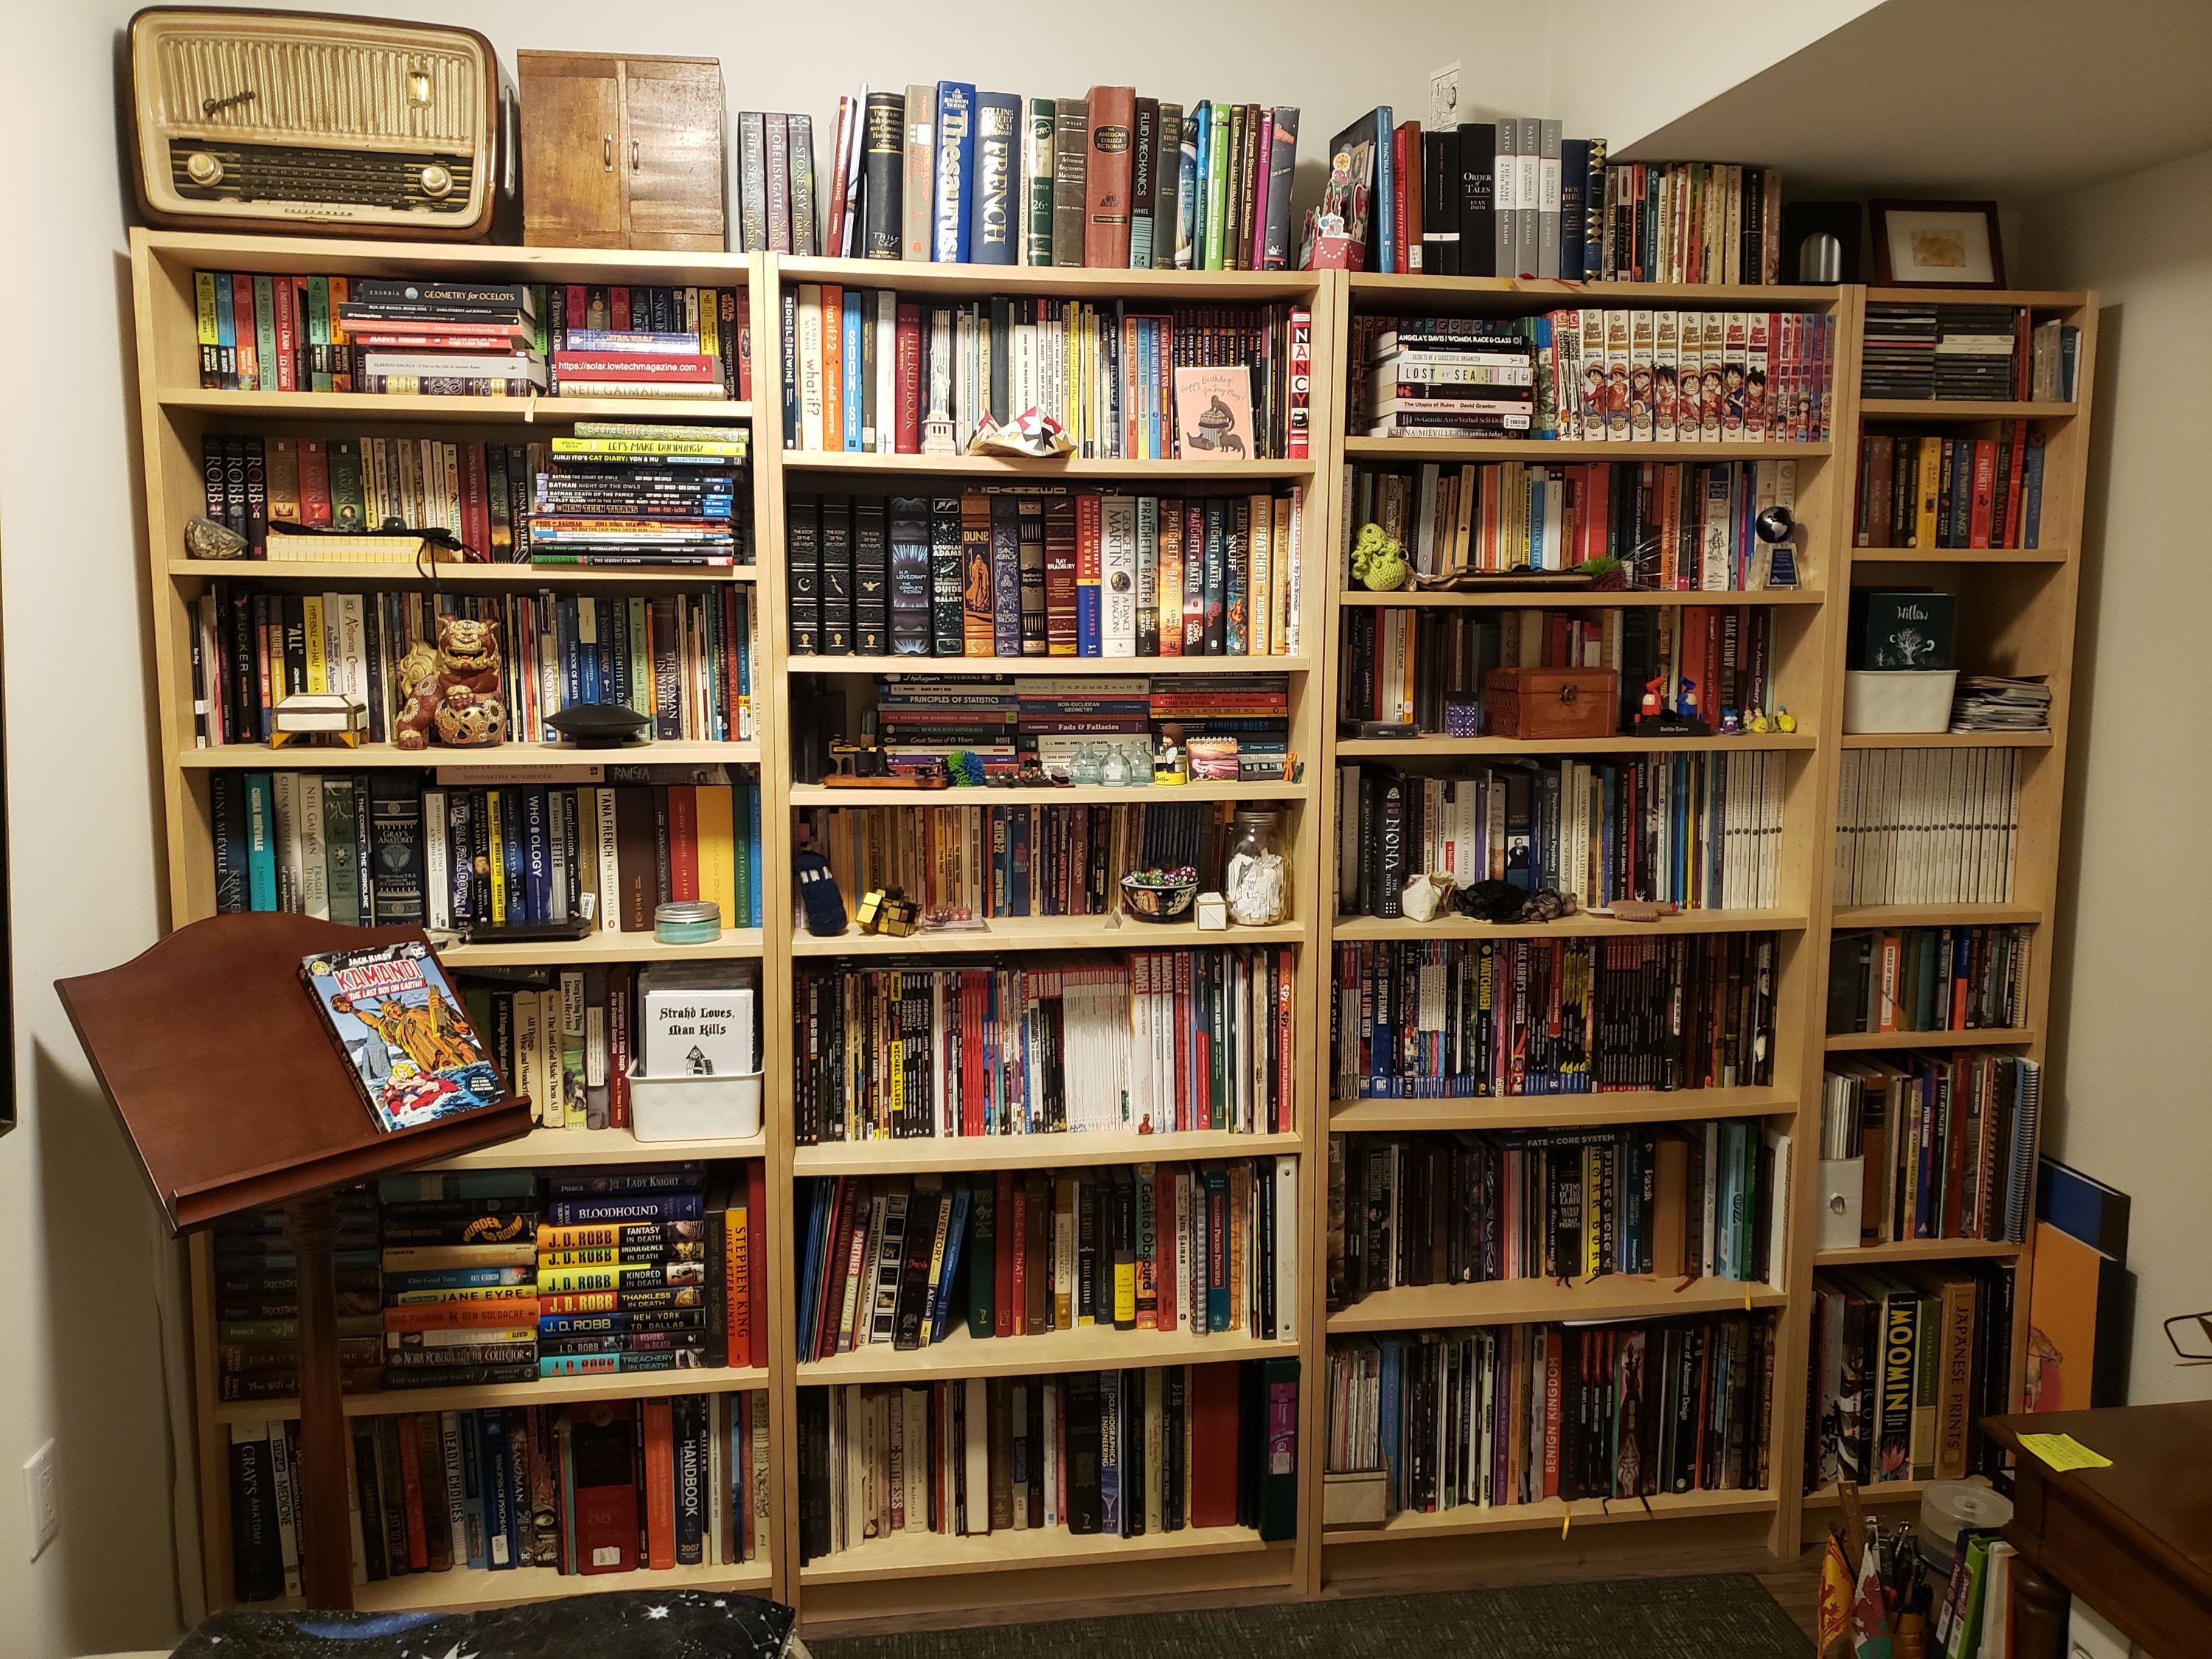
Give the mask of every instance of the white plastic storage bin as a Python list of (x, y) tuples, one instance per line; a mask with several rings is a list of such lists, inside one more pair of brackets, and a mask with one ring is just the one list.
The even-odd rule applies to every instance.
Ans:
[(1845, 733), (1938, 733), (1948, 730), (1957, 677), (1956, 671), (1905, 670), (1899, 671), (1847, 671), (1842, 726)]
[(640, 1141), (746, 1139), (760, 1134), (763, 1122), (763, 1079), (760, 1072), (658, 1079), (642, 1076), (634, 1064), (629, 1073), (631, 1133)]

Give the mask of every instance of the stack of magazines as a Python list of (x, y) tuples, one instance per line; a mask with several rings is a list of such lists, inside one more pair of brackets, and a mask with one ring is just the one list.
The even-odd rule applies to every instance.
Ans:
[(2049, 725), (2051, 691), (2044, 678), (2012, 678), (1992, 676), (1961, 675), (1957, 684), (1949, 728), (1955, 732), (2045, 730)]

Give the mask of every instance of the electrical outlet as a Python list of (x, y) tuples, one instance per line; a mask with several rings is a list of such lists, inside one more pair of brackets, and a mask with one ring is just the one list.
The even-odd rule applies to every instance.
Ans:
[(1461, 64), (1456, 61), (1431, 71), (1429, 79), (1429, 120), (1427, 125), (1430, 131), (1446, 131), (1457, 125), (1459, 118), (1459, 81)]
[(30, 1525), (31, 1559), (36, 1559), (58, 1535), (60, 1525), (55, 1442), (49, 1439), (22, 1466)]

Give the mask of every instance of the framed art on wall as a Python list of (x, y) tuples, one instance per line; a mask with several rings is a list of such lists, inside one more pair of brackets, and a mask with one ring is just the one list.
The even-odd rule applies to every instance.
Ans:
[(2005, 280), (1996, 208), (1992, 201), (1922, 201), (1876, 199), (1868, 204), (1876, 285), (2002, 289)]

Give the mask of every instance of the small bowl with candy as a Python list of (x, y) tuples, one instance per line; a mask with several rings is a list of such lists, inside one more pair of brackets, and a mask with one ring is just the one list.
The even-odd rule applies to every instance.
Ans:
[(1198, 889), (1197, 872), (1189, 866), (1173, 869), (1152, 869), (1129, 872), (1120, 879), (1124, 910), (1137, 921), (1163, 924), (1184, 920), (1191, 910)]

